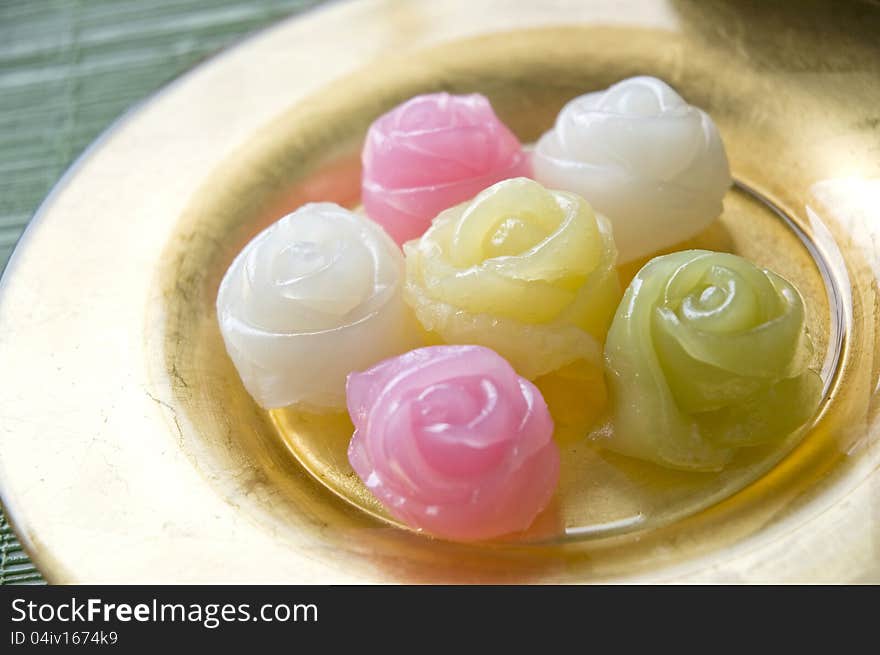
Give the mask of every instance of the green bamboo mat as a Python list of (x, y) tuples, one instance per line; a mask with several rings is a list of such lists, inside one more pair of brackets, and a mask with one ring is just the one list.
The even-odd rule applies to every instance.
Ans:
[[(244, 35), (281, 18), (319, 4), (323, 0), (0, 0), (0, 266), (1, 270), (25, 226), (46, 193), (79, 153), (118, 115), (169, 80)], [(22, 550), (4, 515), (0, 510), (0, 584), (40, 583), (44, 580)]]

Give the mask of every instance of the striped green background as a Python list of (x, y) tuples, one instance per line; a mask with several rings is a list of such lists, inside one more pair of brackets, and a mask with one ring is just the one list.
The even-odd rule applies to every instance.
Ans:
[[(0, 268), (4, 266), (17, 240), (42, 198), (79, 153), (121, 112), (175, 76), (248, 33), (284, 17), (318, 4), (323, 0), (0, 0)], [(4, 516), (0, 511), (0, 584), (44, 582), (23, 551)]]

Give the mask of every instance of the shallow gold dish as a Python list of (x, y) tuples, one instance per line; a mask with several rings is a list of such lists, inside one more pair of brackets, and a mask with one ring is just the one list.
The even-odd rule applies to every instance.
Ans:
[[(879, 347), (877, 285), (880, 255), (880, 7), (859, 3), (793, 3), (791, 8), (694, 1), (556, 2), (521, 3), (481, 0), (408, 3), (388, 1), (335, 4), (260, 34), (187, 75), (110, 130), (49, 197), (13, 257), (0, 286), (0, 367), (8, 384), (0, 393), (0, 483), (6, 507), (29, 553), (52, 582), (307, 582), (880, 581), (880, 450), (876, 409)], [(674, 473), (605, 453), (577, 439), (563, 442), (565, 462), (558, 499), (528, 533), (490, 544), (464, 545), (432, 540), (394, 526), (349, 470), (343, 454), (351, 428), (347, 418), (261, 411), (244, 391), (222, 344), (213, 309), (217, 286), (229, 261), (257, 231), (306, 200), (359, 203), (359, 148), (369, 122), (394, 104), (424, 91), (482, 92), (523, 141), (532, 141), (549, 126), (565, 100), (635, 74), (656, 74), (714, 117), (725, 141), (738, 186), (727, 195), (722, 219), (693, 244), (737, 252), (794, 280), (806, 298), (827, 394), (814, 424), (777, 447), (751, 450), (720, 475)]]

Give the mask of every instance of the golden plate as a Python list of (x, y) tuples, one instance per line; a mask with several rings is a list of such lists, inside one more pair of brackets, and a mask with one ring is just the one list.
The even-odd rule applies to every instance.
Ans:
[[(570, 1), (513, 4), (499, 0), (424, 2), (341, 2), (265, 31), (179, 80), (107, 132), (47, 199), (9, 263), (0, 288), (0, 366), (5, 384), (0, 399), (0, 478), (4, 503), (28, 552), (51, 582), (340, 582), (880, 581), (880, 446), (877, 439), (878, 313), (877, 282), (880, 266), (880, 8), (859, 3), (742, 4), (680, 0)], [(739, 186), (727, 196), (722, 220), (700, 241), (733, 250), (792, 278), (806, 294), (828, 394), (813, 426), (774, 449), (750, 452), (720, 476), (673, 473), (594, 450), (578, 441), (565, 442), (566, 463), (558, 500), (529, 533), (491, 544), (463, 545), (429, 539), (394, 526), (353, 477), (340, 453), (350, 427), (345, 419), (262, 412), (245, 393), (222, 347), (213, 309), (218, 280), (236, 252), (260, 229), (306, 199), (358, 203), (358, 152), (366, 128), (378, 114), (411, 95), (431, 90), (484, 93), (522, 140), (535, 140), (567, 99), (637, 73), (661, 76), (716, 118)]]

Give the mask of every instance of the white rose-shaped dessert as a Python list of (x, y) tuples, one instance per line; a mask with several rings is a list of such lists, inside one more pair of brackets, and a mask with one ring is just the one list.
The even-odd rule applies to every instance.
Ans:
[(344, 409), (346, 376), (353, 370), (361, 370), (419, 345), (416, 324), (401, 296), (405, 265), (400, 250), (378, 224), (332, 203), (311, 203), (282, 218), (255, 237), (234, 260), (221, 282), (217, 299), (218, 320), (226, 348), (247, 390), (262, 407), (271, 408), (299, 405), (317, 409)]
[(694, 236), (705, 228), (721, 213), (723, 197), (731, 184), (729, 165), (719, 133), (711, 118), (703, 111), (688, 104), (668, 85), (659, 79), (643, 76), (624, 80), (603, 91), (585, 94), (569, 102), (560, 112), (554, 128), (540, 138), (533, 155), (534, 178), (546, 186), (575, 192), (585, 197), (596, 210), (611, 220), (621, 263), (645, 256)]

